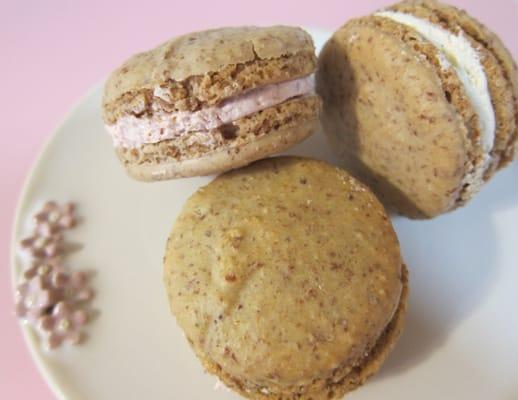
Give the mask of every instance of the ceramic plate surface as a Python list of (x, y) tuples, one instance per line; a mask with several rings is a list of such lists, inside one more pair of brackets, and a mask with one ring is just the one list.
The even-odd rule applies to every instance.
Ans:
[[(204, 373), (170, 313), (162, 280), (162, 258), (169, 231), (184, 202), (199, 186), (210, 182), (210, 177), (154, 183), (139, 183), (128, 178), (119, 164), (102, 124), (100, 107), (102, 87), (98, 86), (76, 107), (47, 144), (26, 184), (18, 209), (13, 235), (12, 270), (14, 283), (18, 280), (21, 264), (16, 252), (17, 241), (27, 233), (27, 222), (34, 211), (47, 199), (77, 201), (82, 222), (70, 235), (85, 247), (71, 256), (70, 261), (75, 267), (96, 270), (93, 283), (97, 293), (93, 304), (99, 315), (87, 328), (89, 339), (83, 346), (65, 347), (50, 353), (41, 350), (39, 344), (26, 328), (22, 328), (36, 363), (57, 397), (72, 400), (102, 400), (239, 399), (237, 395), (222, 389), (214, 390), (216, 378)], [(497, 399), (518, 400), (518, 164), (514, 164), (496, 176), (467, 207), (430, 221), (411, 221), (396, 217), (394, 222), (410, 272), (410, 304), (406, 329), (398, 345), (378, 375), (348, 397), (352, 400), (407, 399)], [(335, 162), (324, 136), (319, 133), (292, 149), (288, 153), (310, 156)], [(311, 30), (318, 48), (327, 40), (329, 33)]]

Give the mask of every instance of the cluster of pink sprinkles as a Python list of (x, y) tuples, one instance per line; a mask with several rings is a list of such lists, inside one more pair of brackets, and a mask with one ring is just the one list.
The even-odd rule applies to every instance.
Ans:
[(60, 205), (53, 201), (49, 201), (43, 205), (42, 210), (34, 216), (34, 226), (32, 234), (20, 242), (21, 249), (29, 255), (30, 260), (24, 271), (21, 282), (16, 288), (16, 315), (25, 323), (31, 326), (47, 349), (53, 349), (65, 343), (78, 344), (84, 339), (83, 327), (89, 320), (90, 316), (87, 307), (93, 296), (93, 290), (89, 287), (88, 274), (83, 271), (72, 271), (64, 264), (63, 259), (66, 254), (66, 244), (64, 238), (64, 232), (76, 226), (75, 206), (71, 203)]

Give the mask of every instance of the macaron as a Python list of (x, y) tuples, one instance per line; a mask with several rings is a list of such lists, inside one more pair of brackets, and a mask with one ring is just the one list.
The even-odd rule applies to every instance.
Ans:
[(317, 89), (324, 101), (323, 126), (333, 146), (340, 155), (344, 166), (370, 186), (390, 210), (413, 218), (430, 218), (462, 206), (474, 196), (496, 171), (509, 163), (517, 153), (518, 141), (518, 70), (512, 57), (499, 38), (467, 13), (448, 5), (426, 0), (402, 2), (368, 16), (350, 21), (335, 32), (320, 54), (317, 81)]
[(318, 128), (321, 101), (314, 89), (314, 74), (316, 63), (314, 45), (309, 34), (297, 27), (275, 26), (223, 28), (192, 33), (175, 38), (149, 51), (134, 55), (111, 74), (105, 85), (103, 101), (103, 118), (120, 160), (130, 176), (138, 180), (151, 181), (212, 174), (243, 166), (253, 161), (284, 150), (312, 134)]
[(398, 240), (384, 208), (369, 189), (343, 170), (321, 161), (295, 157), (275, 157), (256, 162), (246, 167), (225, 173), (197, 191), (186, 203), (174, 225), (168, 241), (164, 259), (164, 280), (172, 312), (204, 367), (231, 388), (250, 399), (334, 399), (359, 386), (381, 366), (402, 331), (408, 290), (406, 269), (402, 261)]

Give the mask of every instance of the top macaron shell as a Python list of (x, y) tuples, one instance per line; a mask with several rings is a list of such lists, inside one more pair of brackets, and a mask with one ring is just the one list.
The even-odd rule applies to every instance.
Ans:
[[(218, 72), (231, 65), (242, 64), (258, 60), (266, 60), (303, 53), (307, 53), (311, 60), (314, 56), (314, 46), (310, 37), (306, 32), (299, 28), (280, 26), (266, 28), (250, 27), (223, 28), (187, 34), (171, 40), (150, 51), (137, 54), (124, 63), (121, 67), (114, 71), (107, 82), (103, 102), (105, 108), (125, 95), (141, 89), (151, 89), (169, 80), (180, 82), (195, 76)], [(230, 86), (224, 94), (228, 97), (242, 90), (242, 88)], [(210, 104), (214, 104), (218, 99), (208, 99)], [(276, 82), (275, 78), (268, 83)]]
[[(404, 269), (396, 236), (382, 206), (368, 189), (342, 170), (320, 161), (293, 157), (280, 157), (258, 161), (245, 168), (226, 173), (199, 190), (188, 200), (176, 222), (168, 242), (164, 263), (165, 281), (173, 312), (195, 350), (209, 370), (219, 369), (243, 390), (264, 387), (271, 391), (271, 398), (295, 398), (301, 387), (324, 392), (332, 379), (338, 387), (363, 362), (390, 322), (402, 299)], [(313, 392), (301, 398), (325, 398)]]
[(322, 49), (317, 79), (317, 88), (324, 101), (323, 125), (334, 149), (339, 152), (347, 169), (367, 183), (390, 208), (411, 216), (435, 215), (452, 206), (459, 193), (466, 162), (465, 140), (467, 130), (453, 106), (446, 101), (442, 85), (437, 75), (435, 66), (423, 57), (419, 57), (411, 46), (406, 45), (403, 39), (410, 30), (367, 17), (351, 21), (335, 33)]

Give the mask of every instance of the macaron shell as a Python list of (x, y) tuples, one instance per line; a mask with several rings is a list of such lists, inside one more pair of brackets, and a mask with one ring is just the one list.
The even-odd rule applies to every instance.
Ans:
[(131, 92), (145, 88), (152, 88), (169, 80), (180, 82), (190, 77), (219, 71), (229, 65), (242, 64), (259, 60), (265, 60), (294, 55), (301, 52), (314, 53), (314, 46), (310, 35), (300, 28), (283, 26), (271, 27), (247, 27), (225, 28), (190, 33), (173, 39), (147, 52), (137, 54), (127, 61), (111, 75), (106, 84), (104, 103), (111, 103), (127, 92)]
[[(240, 167), (266, 156), (283, 151), (308, 137), (320, 127), (319, 118), (321, 107), (321, 99), (314, 95), (291, 100), (243, 118), (212, 132), (215, 141), (210, 147), (190, 144), (189, 135), (183, 137), (188, 143), (181, 149), (180, 144), (181, 138), (168, 140), (153, 144), (148, 144), (139, 149), (130, 149), (116, 148), (117, 154), (130, 176), (137, 180), (152, 181), (213, 174)], [(226, 131), (232, 129), (229, 133), (236, 136), (227, 137)]]
[(498, 168), (502, 168), (514, 159), (518, 151), (518, 68), (515, 61), (509, 51), (499, 37), (491, 31), (479, 21), (469, 15), (465, 11), (452, 6), (432, 0), (415, 0), (407, 3), (411, 4), (417, 4), (432, 10), (443, 20), (451, 23), (460, 25), (465, 32), (482, 46), (488, 49), (495, 57), (498, 61), (501, 67), (508, 86), (512, 94), (515, 118), (514, 131), (510, 134), (508, 142), (505, 150), (501, 156)]
[[(407, 29), (400, 24), (393, 24), (393, 30), (389, 31), (390, 22), (381, 22), (379, 17), (366, 17), (361, 19), (350, 21), (335, 33), (325, 46), (320, 55), (317, 76), (317, 88), (324, 101), (323, 125), (334, 147), (341, 154), (345, 166), (369, 185), (386, 205), (402, 214), (415, 218), (432, 217), (455, 207), (470, 160), (466, 157), (470, 145), (467, 128), (457, 109), (446, 99), (443, 84), (439, 78), (436, 66), (429, 62), (425, 56), (414, 48), (416, 41), (405, 42), (400, 35)], [(465, 109), (469, 111), (469, 104), (465, 102)], [(463, 89), (456, 87), (460, 94)]]
[[(495, 115), (496, 127), (494, 145), (491, 154), (491, 160), (484, 177), (486, 181), (494, 174), (501, 162), (502, 157), (505, 157), (509, 142), (515, 134), (516, 126), (516, 116), (511, 83), (505, 76), (505, 71), (491, 50), (482, 45), (465, 31), (454, 18), (444, 19), (436, 10), (441, 9), (442, 5), (436, 2), (431, 9), (432, 2), (409, 1), (396, 4), (389, 9), (396, 11), (411, 14), (419, 18), (425, 19), (449, 31), (453, 34), (462, 35), (471, 42), (472, 47), (480, 54), (480, 61), (484, 69)], [(474, 188), (466, 188), (462, 196), (463, 203), (470, 199), (480, 188), (481, 183), (476, 182)]]
[[(259, 161), (248, 167), (224, 174), (196, 193), (188, 200), (172, 231), (165, 255), (165, 281), (174, 314), (198, 354), (207, 359), (248, 389), (264, 387), (271, 393), (292, 393), (294, 399), (301, 385), (310, 385), (316, 380), (324, 382), (346, 376), (375, 345), (398, 309), (404, 279), (398, 241), (384, 209), (368, 189), (342, 170), (320, 161), (290, 157), (281, 157)], [(338, 368), (342, 376), (333, 375)]]

